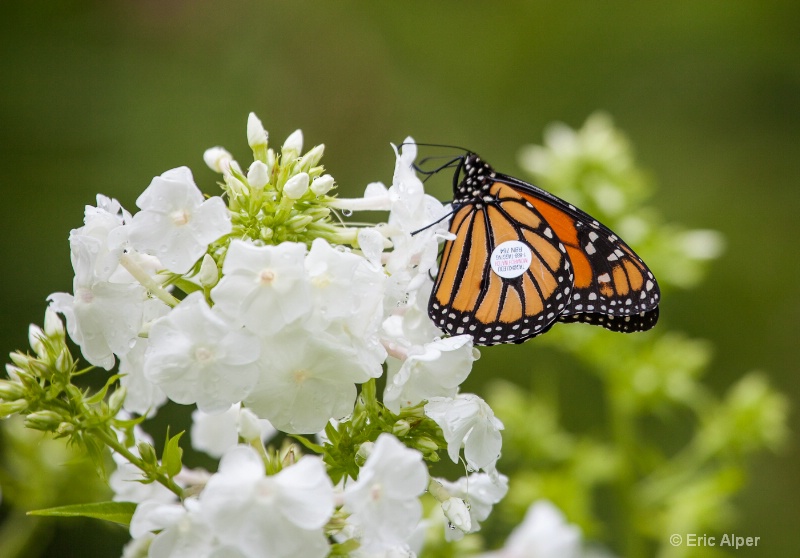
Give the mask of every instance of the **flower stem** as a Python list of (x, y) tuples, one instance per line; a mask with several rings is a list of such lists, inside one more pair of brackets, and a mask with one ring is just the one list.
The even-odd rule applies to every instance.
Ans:
[(128, 255), (125, 254), (120, 257), (120, 264), (141, 284), (151, 293), (171, 307), (177, 306), (180, 301), (165, 290), (143, 269)]
[(158, 482), (175, 494), (179, 499), (183, 499), (183, 489), (179, 486), (171, 479), (162, 473), (151, 470), (144, 461), (135, 455), (122, 444), (117, 439), (114, 435), (102, 428), (92, 430), (107, 446), (127, 459), (132, 464), (138, 468), (149, 478), (151, 478)]
[(636, 530), (635, 519), (637, 515), (635, 495), (636, 472), (633, 464), (637, 457), (636, 435), (634, 425), (635, 418), (630, 407), (615, 389), (613, 385), (606, 384), (606, 392), (609, 404), (611, 429), (615, 445), (620, 455), (619, 466), (619, 472), (617, 478), (617, 495), (620, 507), (620, 532), (625, 542), (625, 548), (621, 555), (626, 556), (645, 556), (644, 542)]

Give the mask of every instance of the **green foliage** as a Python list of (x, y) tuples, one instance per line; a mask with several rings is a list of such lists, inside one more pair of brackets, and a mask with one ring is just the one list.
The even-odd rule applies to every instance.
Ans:
[(109, 501), (56, 507), (28, 512), (28, 515), (39, 516), (62, 517), (86, 517), (108, 521), (119, 524), (124, 526), (128, 526), (136, 508), (136, 504), (129, 502), (117, 502)]
[[(700, 382), (712, 356), (710, 344), (671, 330), (662, 322), (651, 332), (625, 336), (582, 325), (557, 327), (534, 343), (557, 352), (559, 368), (576, 368), (588, 375), (581, 380), (587, 386), (600, 386), (592, 400), (605, 418), (580, 432), (564, 427), (570, 417), (559, 416), (559, 401), (570, 399), (558, 383), (561, 371), (547, 371), (555, 384), (551, 390), (525, 393), (506, 381), (491, 384), (488, 400), (505, 425), (504, 452), (498, 468), (509, 475), (512, 489), (499, 510), (506, 523), (516, 524), (531, 501), (542, 497), (552, 500), (590, 537), (609, 543), (620, 555), (634, 557), (650, 555), (656, 548), (659, 556), (694, 556), (691, 546), (671, 546), (669, 538), (672, 533), (716, 533), (732, 523), (732, 499), (746, 480), (746, 456), (765, 449), (778, 449), (786, 439), (787, 399), (772, 389), (764, 374), (750, 373), (738, 379), (721, 400)], [(559, 124), (547, 131), (545, 147), (526, 148), (522, 153), (523, 165), (534, 174), (536, 182), (580, 205), (624, 236), (651, 265), (665, 293), (664, 304), (669, 304), (669, 293), (677, 287), (693, 286), (702, 277), (706, 261), (721, 253), (722, 239), (712, 231), (687, 231), (678, 225), (664, 225), (654, 209), (641, 206), (650, 190), (643, 172), (635, 167), (628, 142), (605, 115), (595, 115), (577, 132)]]

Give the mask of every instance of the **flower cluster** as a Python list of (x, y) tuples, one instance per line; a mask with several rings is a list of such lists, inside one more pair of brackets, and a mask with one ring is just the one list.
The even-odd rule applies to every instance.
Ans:
[[(611, 432), (571, 433), (560, 425), (554, 404), (539, 395), (528, 397), (508, 382), (490, 385), (488, 401), (461, 389), (479, 355), (468, 335), (445, 337), (426, 314), (440, 241), (446, 239), (449, 209), (427, 194), (413, 169), (417, 146), (410, 137), (396, 151), (392, 184), (370, 183), (361, 198), (337, 198), (336, 183), (320, 163), (324, 145), (304, 151), (302, 132), (294, 131), (276, 151), (259, 119), (251, 113), (246, 129), (254, 160), (244, 168), (221, 146), (206, 150), (204, 161), (221, 176), (218, 196), (203, 195), (187, 167), (172, 169), (153, 179), (130, 214), (114, 199), (99, 195), (69, 239), (74, 276), (72, 293), (52, 293), (43, 326), (29, 328), (30, 352), (14, 352), (0, 386), (0, 418), (20, 414), (26, 427), (66, 439), (104, 469), (110, 448), (116, 468), (108, 478), (114, 501), (38, 511), (43, 515), (86, 515), (129, 524), (132, 541), (124, 548), (124, 558), (299, 556), (377, 558), (425, 555), (546, 558), (610, 555), (584, 546), (580, 529), (595, 533), (603, 527), (595, 488), (613, 483), (616, 492), (627, 555), (643, 555), (649, 537), (668, 550), (665, 533), (718, 529), (746, 453), (779, 446), (786, 437), (787, 401), (759, 374), (746, 375), (720, 401), (697, 381), (710, 356), (705, 344), (671, 332), (625, 337), (590, 328), (557, 328), (537, 344), (560, 348), (596, 374), (598, 408), (608, 409)], [(628, 143), (604, 115), (594, 115), (580, 131), (557, 124), (546, 133), (546, 146), (525, 148), (520, 159), (538, 183), (584, 206), (644, 250), (666, 289), (693, 284), (723, 245), (717, 233), (662, 225), (656, 212), (636, 207), (648, 186), (632, 159)], [(220, 462), (213, 473), (184, 464), (181, 433), (168, 434), (159, 453), (146, 427), (168, 401), (191, 410), (190, 444)], [(638, 419), (668, 416), (675, 409), (688, 410), (699, 423), (691, 440), (673, 457), (641, 436)], [(84, 371), (66, 343), (68, 335), (91, 366), (113, 371), (95, 394), (73, 383)], [(482, 554), (486, 521), (522, 520), (501, 549)], [(344, 218), (356, 211), (389, 212), (381, 225), (347, 225)], [(444, 456), (467, 469), (461, 478), (444, 478), (431, 466)]]
[[(503, 425), (479, 396), (459, 392), (478, 355), (469, 336), (445, 338), (427, 316), (427, 302), (447, 208), (426, 193), (412, 166), (417, 149), (410, 137), (399, 150), (392, 185), (369, 184), (362, 199), (335, 198), (335, 182), (319, 163), (325, 146), (319, 145), (304, 153), (302, 132), (294, 132), (276, 153), (258, 117), (250, 114), (247, 137), (255, 158), (246, 170), (222, 147), (210, 148), (203, 159), (222, 177), (220, 196), (204, 196), (185, 166), (158, 175), (135, 202), (140, 211), (131, 214), (113, 199), (98, 195), (97, 206), (86, 207), (84, 224), (69, 236), (74, 272), (73, 292), (51, 294), (48, 318), (58, 344), (44, 332), (32, 334), (34, 350), (43, 357), (65, 338), (55, 311), (66, 317), (66, 331), (90, 364), (110, 370), (119, 364), (119, 376), (110, 376), (108, 391), (120, 377), (112, 408), (104, 407), (94, 431), (114, 450), (118, 469), (110, 478), (116, 501), (136, 502), (127, 555), (170, 556), (192, 555), (293, 556), (413, 554), (419, 549), (424, 495), (429, 486), (449, 524), (448, 537), (475, 532), (507, 490), (507, 479), (496, 471)], [(195, 407), (191, 437), (193, 447), (221, 459), (218, 472), (211, 474), (182, 466), (178, 435), (168, 440), (160, 459), (140, 425), (168, 401)], [(436, 461), (444, 449), (453, 462), (464, 460), (472, 475), (455, 482), (430, 478), (426, 462)], [(346, 226), (339, 215), (365, 210), (390, 212), (387, 222), (376, 226)], [(303, 455), (299, 446), (285, 442), (281, 449), (263, 446), (277, 432), (290, 434), (315, 455)], [(9, 386), (39, 370), (20, 354)], [(55, 432), (71, 421), (73, 432), (84, 424), (65, 415), (39, 428)], [(25, 400), (11, 411), (26, 413), (45, 404)], [(82, 394), (67, 390), (56, 395), (71, 402)], [(60, 385), (78, 372), (71, 360)], [(378, 398), (376, 380), (385, 374), (385, 391)], [(320, 433), (321, 445), (302, 436)], [(73, 439), (85, 443), (87, 429)]]

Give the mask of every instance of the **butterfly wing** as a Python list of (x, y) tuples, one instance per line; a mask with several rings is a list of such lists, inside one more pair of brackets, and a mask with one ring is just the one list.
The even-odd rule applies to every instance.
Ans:
[[(487, 190), (492, 203), (470, 202), (457, 207), (450, 225), (450, 231), (456, 238), (445, 243), (439, 270), (429, 304), (429, 314), (435, 323), (450, 335), (471, 334), (478, 345), (520, 342), (546, 331), (567, 308), (574, 277), (567, 250), (545, 218), (525, 195), (507, 184), (495, 181)], [(530, 248), (530, 263), (518, 276), (502, 277), (491, 268), (490, 259), (497, 248), (509, 241), (519, 242)]]
[(497, 179), (509, 185), (533, 205), (548, 222), (564, 245), (574, 270), (573, 290), (569, 297), (569, 302), (558, 319), (564, 322), (583, 322), (601, 326), (614, 331), (642, 331), (652, 328), (657, 321), (660, 291), (655, 277), (638, 255), (612, 231), (584, 212), (553, 195), (535, 186), (505, 175), (498, 175)]

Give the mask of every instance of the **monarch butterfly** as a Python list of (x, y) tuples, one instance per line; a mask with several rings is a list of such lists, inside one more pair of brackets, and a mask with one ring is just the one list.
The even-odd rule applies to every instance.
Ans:
[(467, 152), (435, 171), (457, 164), (453, 179), (454, 196), (449, 228), (454, 238), (446, 241), (428, 307), (429, 317), (449, 335), (470, 334), (477, 345), (519, 343), (548, 331), (556, 322), (582, 322), (601, 326), (612, 331), (629, 332), (649, 330), (658, 322), (660, 292), (654, 275), (628, 245), (608, 228), (578, 208), (534, 185), (497, 172), (474, 153)]

